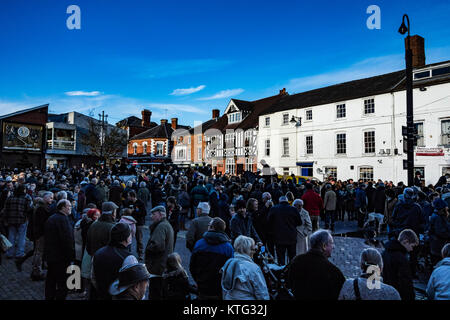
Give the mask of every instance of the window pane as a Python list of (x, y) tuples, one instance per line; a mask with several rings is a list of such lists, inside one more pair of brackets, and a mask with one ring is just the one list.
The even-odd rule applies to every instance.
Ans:
[(375, 132), (373, 131), (369, 131), (371, 132), (364, 132), (364, 139), (365, 149), (365, 153), (375, 153)]
[(345, 154), (346, 152), (346, 134), (337, 134), (337, 154)]
[(313, 152), (313, 137), (311, 136), (307, 136), (306, 139), (306, 153), (308, 154), (312, 154)]
[(364, 112), (365, 114), (369, 114), (374, 113), (374, 99), (367, 99), (365, 100), (364, 101)]
[(371, 167), (363, 167), (361, 168), (360, 169), (360, 179), (361, 179), (365, 182), (372, 181), (373, 179), (373, 168)]

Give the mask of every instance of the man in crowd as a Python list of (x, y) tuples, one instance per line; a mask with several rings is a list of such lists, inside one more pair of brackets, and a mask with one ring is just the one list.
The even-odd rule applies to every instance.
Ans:
[(313, 185), (307, 182), (306, 186), (306, 190), (305, 194), (301, 198), (304, 203), (304, 209), (309, 212), (313, 227), (313, 232), (319, 229), (319, 220), (320, 212), (323, 208), (323, 201), (319, 194), (313, 190)]
[(216, 217), (210, 220), (208, 227), (208, 231), (204, 234), (203, 238), (197, 241), (191, 256), (190, 265), (190, 271), (198, 286), (199, 296), (200, 300), (221, 300), (222, 294), (220, 270), (227, 260), (233, 257), (234, 250), (231, 245), (231, 241), (225, 232), (226, 224), (221, 218)]
[(145, 203), (137, 198), (136, 191), (132, 190), (128, 192), (127, 199), (124, 203), (123, 208), (128, 208), (132, 210), (131, 216), (136, 220), (136, 243), (138, 255), (139, 262), (144, 262), (144, 246), (143, 239), (145, 224), (145, 218), (147, 214), (146, 207)]
[(288, 284), (297, 300), (337, 300), (341, 289), (345, 281), (345, 277), (342, 273), (335, 265), (328, 261), (331, 256), (334, 246), (333, 238), (328, 230), (319, 230), (312, 234), (310, 238), (311, 249), (307, 253), (296, 256), (293, 260), (289, 269), (288, 280)]
[(45, 285), (45, 300), (65, 300), (68, 292), (67, 283), (67, 269), (71, 263), (75, 260), (75, 249), (73, 231), (68, 217), (71, 212), (72, 206), (68, 200), (62, 199), (57, 204), (57, 212), (49, 217), (45, 225), (44, 242), (44, 259), (47, 261), (48, 269)]
[(208, 230), (208, 226), (212, 218), (209, 216), (210, 208), (209, 204), (206, 202), (200, 202), (197, 207), (197, 218), (193, 219), (190, 226), (188, 231), (186, 234), (186, 247), (191, 251), (192, 251), (197, 241), (202, 238), (203, 234)]

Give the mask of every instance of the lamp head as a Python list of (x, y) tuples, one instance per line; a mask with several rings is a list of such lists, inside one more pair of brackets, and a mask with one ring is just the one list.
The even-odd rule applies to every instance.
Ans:
[(403, 35), (407, 33), (405, 32), (408, 32), (408, 29), (404, 22), (403, 21), (398, 31), (399, 33)]

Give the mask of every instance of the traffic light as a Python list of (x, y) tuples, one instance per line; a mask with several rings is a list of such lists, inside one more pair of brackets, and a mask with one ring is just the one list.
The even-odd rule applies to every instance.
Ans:
[(406, 153), (408, 152), (408, 131), (406, 126), (402, 126), (403, 145), (403, 152)]

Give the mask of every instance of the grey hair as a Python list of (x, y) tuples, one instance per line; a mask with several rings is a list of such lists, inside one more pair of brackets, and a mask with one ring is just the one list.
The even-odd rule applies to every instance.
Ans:
[(141, 189), (142, 188), (145, 188), (146, 186), (146, 184), (143, 180), (140, 184)]
[(360, 258), (361, 267), (363, 271), (367, 271), (366, 270), (369, 266), (374, 265), (378, 266), (381, 270), (383, 267), (383, 260), (381, 255), (378, 250), (377, 250), (373, 248), (366, 248), (366, 249), (362, 251)]
[(251, 250), (254, 245), (255, 245), (255, 241), (252, 238), (241, 235), (235, 239), (234, 246), (234, 248), (237, 253), (245, 254), (249, 256), (251, 255)]
[(133, 186), (133, 182), (131, 180), (127, 182), (126, 185), (128, 187), (132, 187)]
[(450, 243), (448, 243), (442, 248), (441, 253), (441, 254), (443, 258), (447, 258), (450, 257)]
[(67, 192), (63, 191), (59, 191), (61, 192), (58, 192), (56, 198), (58, 199), (56, 200), (67, 199)]
[(299, 205), (303, 207), (304, 203), (303, 200), (299, 199), (295, 199), (293, 203), (293, 206)]
[(43, 193), (42, 198), (44, 199), (49, 196), (51, 196), (49, 195), (53, 196), (53, 193), (49, 191), (47, 191)]
[(271, 199), (271, 194), (268, 192), (264, 192), (262, 195), (262, 199), (268, 198)]
[(332, 237), (331, 233), (327, 230), (322, 229), (313, 233), (310, 237), (310, 244), (312, 249), (318, 249), (322, 250), (322, 245), (327, 245), (330, 240)]

